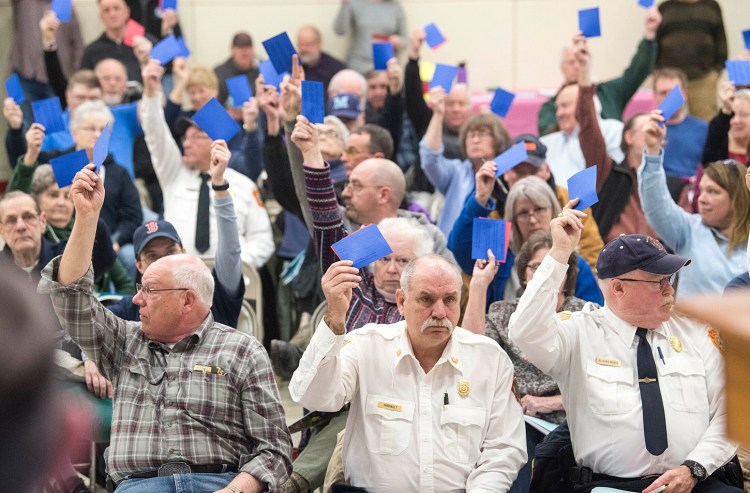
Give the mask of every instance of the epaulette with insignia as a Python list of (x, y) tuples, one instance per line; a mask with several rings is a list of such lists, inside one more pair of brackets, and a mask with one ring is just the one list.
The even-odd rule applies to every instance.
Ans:
[(557, 313), (557, 316), (560, 320), (565, 321), (571, 318), (572, 314), (571, 312), (567, 311), (562, 311)]

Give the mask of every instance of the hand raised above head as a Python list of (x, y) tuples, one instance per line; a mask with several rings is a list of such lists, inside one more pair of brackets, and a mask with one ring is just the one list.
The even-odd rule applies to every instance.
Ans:
[(569, 201), (558, 216), (551, 221), (550, 226), (550, 232), (552, 237), (553, 245), (549, 253), (556, 260), (561, 263), (567, 263), (570, 256), (577, 248), (583, 228), (583, 220), (587, 215), (581, 211), (572, 208), (578, 203), (579, 199), (576, 198)]
[(17, 130), (21, 128), (23, 123), (23, 113), (21, 107), (17, 104), (13, 98), (9, 97), (4, 100), (3, 109), (3, 114), (7, 121), (11, 129)]
[(480, 205), (486, 207), (493, 191), (496, 178), (496, 165), (494, 161), (486, 161), (478, 170), (475, 176), (476, 188), (475, 198)]
[(664, 143), (666, 135), (666, 127), (664, 124), (665, 120), (660, 109), (651, 110), (649, 121), (645, 125), (643, 129), (645, 136), (645, 145), (646, 153), (653, 156), (658, 155)]
[(304, 155), (308, 153), (313, 152), (318, 149), (319, 143), (319, 133), (317, 128), (314, 124), (310, 123), (308, 119), (302, 115), (298, 115), (294, 130), (291, 136), (292, 141), (300, 150)]
[(336, 333), (344, 334), (345, 329), (345, 317), (351, 302), (353, 289), (357, 288), (362, 279), (358, 274), (358, 269), (354, 268), (352, 262), (348, 260), (342, 260), (332, 264), (324, 274), (321, 280), (321, 286), (328, 305), (325, 319), (330, 328)]
[(105, 191), (101, 177), (94, 172), (95, 167), (94, 164), (88, 164), (80, 171), (75, 176), (71, 188), (70, 195), (73, 201), (76, 213), (76, 218), (91, 217), (98, 218), (105, 196)]
[(223, 140), (220, 139), (212, 142), (210, 153), (210, 173), (212, 181), (215, 185), (222, 185), (224, 182), (224, 174), (231, 157), (231, 153), (228, 148), (227, 143)]

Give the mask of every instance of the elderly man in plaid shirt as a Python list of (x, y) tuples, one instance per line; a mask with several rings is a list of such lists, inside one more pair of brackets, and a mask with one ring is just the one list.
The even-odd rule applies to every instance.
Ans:
[(187, 493), (198, 492), (245, 493), (277, 490), (291, 472), (291, 441), (268, 356), (259, 341), (213, 321), (210, 311), (214, 279), (199, 259), (186, 255), (167, 256), (154, 263), (144, 272), (143, 283), (133, 301), (140, 306), (141, 322), (127, 322), (118, 318), (98, 303), (91, 290), (93, 279), (90, 258), (97, 220), (104, 196), (103, 182), (90, 165), (77, 174), (71, 192), (76, 210), (76, 222), (65, 252), (45, 267), (39, 291), (50, 293), (57, 314), (67, 331), (114, 385), (112, 437), (108, 458), (108, 473), (118, 493), (164, 492)]

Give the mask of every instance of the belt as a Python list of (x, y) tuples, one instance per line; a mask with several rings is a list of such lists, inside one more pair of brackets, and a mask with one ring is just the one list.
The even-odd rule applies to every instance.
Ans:
[(185, 462), (169, 462), (162, 465), (159, 469), (145, 472), (131, 474), (125, 479), (142, 479), (183, 474), (215, 473), (236, 472), (239, 470), (236, 466), (226, 464), (204, 465), (192, 465)]

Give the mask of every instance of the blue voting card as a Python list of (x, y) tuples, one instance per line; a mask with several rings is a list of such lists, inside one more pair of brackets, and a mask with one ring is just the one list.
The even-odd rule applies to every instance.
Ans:
[(392, 250), (376, 225), (372, 224), (348, 235), (348, 236), (330, 246), (341, 260), (351, 260), (355, 268), (360, 269), (379, 259), (391, 254)]
[(506, 116), (516, 95), (501, 88), (496, 88), (493, 98), (490, 104), (490, 108), (492, 112), (502, 117)]
[(496, 165), (496, 173), (499, 178), (501, 176), (506, 172), (524, 161), (528, 158), (526, 147), (526, 143), (522, 141), (516, 144), (493, 159)]
[(438, 86), (442, 87), (446, 93), (450, 92), (452, 88), (453, 82), (457, 75), (458, 71), (458, 67), (453, 65), (436, 64), (435, 71), (428, 88), (430, 90)]
[(429, 47), (434, 50), (446, 42), (446, 39), (437, 26), (434, 22), (433, 23), (427, 24), (424, 28), (425, 36), (425, 40)]
[(71, 185), (76, 173), (86, 166), (89, 162), (85, 149), (80, 150), (49, 160), (58, 185), (61, 188)]
[(183, 37), (176, 37), (176, 40), (179, 47), (179, 52), (176, 57), (183, 58), (188, 58), (191, 56), (191, 52), (186, 43)]
[(497, 262), (505, 262), (506, 258), (510, 235), (511, 223), (504, 220), (483, 218), (473, 218), (472, 248), (472, 259), (479, 259), (488, 260), (487, 249), (491, 250)]
[(589, 38), (601, 36), (601, 31), (599, 9), (598, 7), (595, 8), (579, 10), (578, 14), (579, 18), (579, 29), (585, 37)]
[(283, 80), (284, 75), (289, 73), (285, 72), (281, 74), (278, 73), (270, 60), (267, 60), (260, 63), (259, 68), (264, 80), (265, 84), (273, 86), (280, 90), (280, 85)]
[(393, 47), (390, 42), (384, 42), (380, 43), (372, 43), (372, 49), (374, 68), (376, 70), (387, 70), (387, 61), (394, 57)]
[(653, 6), (654, 4), (654, 0), (639, 0), (639, 5), (645, 8), (649, 8)]
[(312, 123), (324, 123), (325, 108), (324, 99), (324, 88), (322, 82), (312, 81), (302, 81), (301, 92), (301, 114), (307, 118)]
[(570, 199), (579, 198), (579, 202), (575, 207), (576, 210), (583, 210), (597, 203), (599, 200), (596, 190), (597, 170), (597, 164), (575, 174), (568, 179), (568, 191)]
[(242, 107), (245, 102), (249, 101), (252, 97), (252, 93), (248, 79), (246, 75), (242, 74), (228, 79), (226, 81), (227, 88), (232, 98), (234, 107)]
[(224, 140), (228, 142), (241, 128), (214, 97), (199, 110), (192, 117), (193, 121), (213, 140)]
[(109, 145), (111, 134), (110, 124), (108, 123), (102, 131), (93, 148), (93, 164), (95, 164), (95, 172), (98, 172), (102, 164), (106, 158), (109, 152)]
[(297, 53), (292, 44), (287, 32), (283, 32), (262, 42), (263, 45), (277, 73), (281, 74), (292, 71), (292, 56)]
[(153, 47), (150, 53), (151, 58), (158, 60), (163, 65), (165, 65), (180, 55), (182, 50), (177, 40), (173, 34), (170, 34), (155, 45)]
[(17, 103), (15, 104), (21, 105), (25, 100), (25, 95), (21, 86), (19, 76), (14, 72), (5, 82), (7, 97), (11, 98)]
[(742, 31), (742, 33), (744, 41), (744, 45), (746, 50), (750, 50), (750, 29)]
[(177, 10), (177, 0), (161, 0), (161, 9), (164, 10), (170, 9), (175, 10)]
[(683, 96), (679, 85), (676, 85), (665, 98), (660, 105), (658, 109), (660, 109), (666, 122), (685, 104), (685, 100)]
[(738, 86), (750, 85), (750, 60), (727, 60), (725, 63), (728, 79)]
[(35, 121), (41, 124), (45, 127), (45, 131), (47, 135), (58, 132), (67, 130), (62, 117), (62, 109), (59, 97), (48, 98), (48, 99), (34, 101), (31, 103)]
[(72, 13), (72, 5), (71, 0), (53, 0), (51, 4), (51, 9), (55, 14), (58, 20), (66, 23), (71, 21)]

